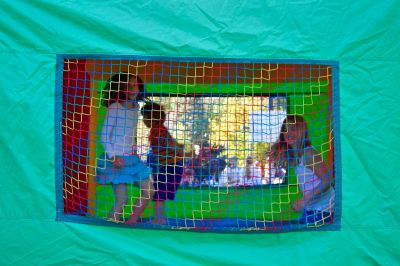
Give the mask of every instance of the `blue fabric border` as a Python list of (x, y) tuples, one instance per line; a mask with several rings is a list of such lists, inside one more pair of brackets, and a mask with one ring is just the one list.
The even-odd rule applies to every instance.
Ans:
[(338, 231), (341, 229), (333, 223), (324, 225), (317, 227), (300, 224), (297, 220), (293, 220), (269, 222), (263, 222), (255, 220), (235, 219), (228, 219), (214, 220), (210, 219), (198, 220), (193, 221), (193, 220), (181, 218), (168, 218), (166, 225), (157, 225), (149, 223), (149, 219), (147, 218), (142, 220), (142, 222), (133, 226), (131, 225), (109, 221), (95, 217), (88, 217), (69, 214), (60, 214), (60, 220), (67, 222), (73, 222), (85, 224), (116, 227), (120, 228), (141, 229), (149, 229), (173, 231), (184, 231), (208, 233), (243, 233), (247, 234), (252, 233), (283, 233), (303, 231)]
[(341, 227), (342, 209), (342, 177), (341, 152), (340, 129), (340, 97), (339, 74), (339, 64), (337, 64), (332, 66), (332, 95), (333, 121), (334, 143), (334, 163), (335, 185), (335, 215), (334, 224), (340, 228)]
[(157, 56), (135, 55), (115, 55), (93, 54), (59, 54), (56, 56), (64, 59), (68, 58), (77, 59), (96, 60), (100, 59), (109, 60), (141, 60), (164, 61), (180, 61), (201, 62), (208, 61), (206, 62), (220, 63), (265, 63), (288, 64), (312, 64), (329, 65), (333, 66), (338, 65), (338, 61), (326, 60), (319, 60), (297, 59), (271, 59), (249, 58), (228, 58), (223, 57), (219, 58), (203, 57), (177, 56), (178, 57), (166, 56)]
[(63, 220), (62, 217), (64, 210), (62, 184), (63, 180), (62, 173), (62, 104), (63, 90), (62, 86), (63, 82), (63, 71), (64, 57), (57, 54), (56, 61), (56, 66), (55, 89), (55, 129), (55, 174), (56, 202), (56, 220)]

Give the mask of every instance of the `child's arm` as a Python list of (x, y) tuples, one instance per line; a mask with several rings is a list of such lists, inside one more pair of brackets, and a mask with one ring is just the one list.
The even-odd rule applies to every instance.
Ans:
[(115, 128), (117, 118), (117, 114), (116, 109), (111, 107), (107, 111), (107, 113), (103, 124), (101, 136), (101, 143), (104, 149), (106, 154), (109, 159), (114, 159), (115, 156), (114, 151), (114, 141), (112, 135)]
[(332, 184), (331, 176), (330, 172), (323, 159), (320, 153), (314, 149), (307, 149), (305, 154), (306, 160), (306, 167), (312, 170), (314, 174), (315, 178), (321, 178), (320, 184), (315, 187), (310, 191), (308, 193), (304, 193), (302, 200), (296, 201), (293, 207), (295, 211), (302, 209), (308, 203), (319, 198), (324, 192), (328, 191)]
[[(160, 147), (169, 148), (169, 149), (173, 148), (177, 150), (177, 156), (185, 157), (189, 157), (192, 158), (194, 153), (194, 149), (188, 152), (184, 152), (184, 146), (183, 144), (179, 144), (176, 139), (173, 138), (170, 134), (167, 129), (165, 129), (159, 131), (159, 145)], [(160, 150), (158, 147), (157, 152)]]
[(318, 189), (318, 186), (317, 188), (317, 192), (321, 193), (327, 191), (332, 185), (331, 173), (328, 168), (322, 157), (322, 156), (317, 150), (313, 149), (307, 149), (306, 154), (306, 167), (307, 167), (313, 170), (314, 175), (315, 175), (320, 178), (321, 178), (321, 184)]
[(268, 154), (267, 153), (268, 158), (267, 165), (268, 163), (270, 169), (274, 168), (275, 167), (281, 167), (285, 168), (288, 166), (288, 162), (287, 157), (288, 157), (287, 153), (287, 149), (286, 149), (281, 145), (277, 142), (272, 145), (270, 150)]

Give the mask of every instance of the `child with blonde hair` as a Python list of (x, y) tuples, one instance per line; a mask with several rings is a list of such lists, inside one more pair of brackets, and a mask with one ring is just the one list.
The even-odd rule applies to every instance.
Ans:
[(297, 115), (288, 115), (283, 122), (278, 141), (272, 145), (269, 158), (274, 163), (280, 165), (285, 164), (289, 167), (295, 167), (298, 184), (303, 196), (302, 198), (298, 199), (293, 203), (292, 208), (295, 211), (303, 210), (303, 214), (300, 220), (301, 223), (313, 224), (318, 223), (330, 223), (333, 221), (334, 203), (334, 190), (332, 176), (332, 170), (327, 167), (321, 155), (311, 144), (309, 139), (307, 127), (305, 119), (301, 116)]

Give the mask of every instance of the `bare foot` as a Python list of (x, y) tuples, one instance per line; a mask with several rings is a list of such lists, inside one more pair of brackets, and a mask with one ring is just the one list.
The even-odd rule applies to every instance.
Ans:
[(123, 222), (114, 218), (107, 218), (106, 220), (110, 222), (119, 223)]
[(123, 223), (130, 225), (135, 225), (137, 221), (134, 219), (131, 218), (127, 220)]
[(162, 225), (166, 224), (166, 222), (165, 218), (159, 217), (154, 217), (152, 220), (152, 224), (157, 224)]

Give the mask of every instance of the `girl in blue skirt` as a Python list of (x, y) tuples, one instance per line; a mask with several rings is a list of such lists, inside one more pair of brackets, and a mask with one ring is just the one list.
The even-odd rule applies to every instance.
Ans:
[(108, 217), (113, 220), (119, 221), (122, 215), (124, 205), (128, 202), (127, 193), (127, 184), (139, 183), (141, 191), (140, 196), (136, 201), (130, 218), (126, 223), (135, 224), (154, 193), (153, 182), (151, 175), (151, 169), (144, 164), (138, 156), (136, 142), (139, 101), (144, 100), (144, 84), (140, 77), (126, 73), (120, 73), (112, 76), (103, 91), (103, 95), (102, 104), (108, 107), (101, 134), (101, 142), (105, 150), (105, 152), (98, 161), (96, 179), (99, 184), (112, 184), (113, 189), (115, 196), (115, 201), (114, 205), (110, 211)]

